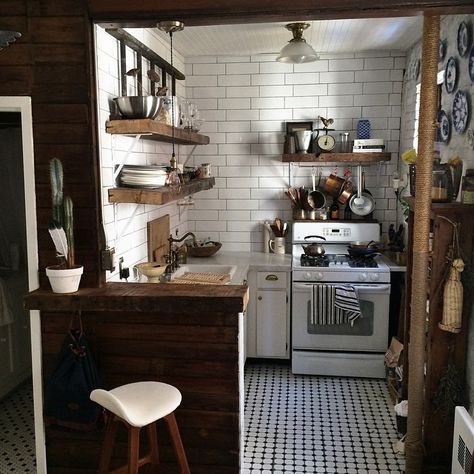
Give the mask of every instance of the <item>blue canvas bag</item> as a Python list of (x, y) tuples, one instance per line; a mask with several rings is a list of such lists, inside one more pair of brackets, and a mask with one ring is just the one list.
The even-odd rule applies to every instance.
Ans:
[(79, 328), (72, 329), (73, 319), (71, 319), (71, 327), (63, 343), (54, 372), (46, 384), (45, 390), (44, 413), (44, 420), (46, 425), (56, 425), (82, 431), (91, 431), (98, 428), (103, 420), (103, 409), (89, 398), (91, 391), (97, 388), (101, 388), (98, 372), (82, 327), (82, 321), (79, 314)]

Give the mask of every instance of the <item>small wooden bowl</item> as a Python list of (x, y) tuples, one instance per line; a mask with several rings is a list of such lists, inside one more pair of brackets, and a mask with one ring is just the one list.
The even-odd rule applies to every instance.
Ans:
[(193, 247), (188, 247), (187, 252), (188, 256), (193, 257), (209, 257), (215, 254), (221, 248), (222, 244), (219, 242), (210, 242), (214, 245), (208, 245)]

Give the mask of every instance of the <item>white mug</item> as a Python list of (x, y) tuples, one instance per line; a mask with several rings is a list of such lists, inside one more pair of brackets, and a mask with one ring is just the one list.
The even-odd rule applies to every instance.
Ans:
[(200, 167), (199, 168), (199, 174), (201, 178), (209, 178), (211, 175), (211, 165), (208, 163), (202, 163)]
[(273, 253), (278, 254), (285, 254), (285, 237), (275, 237), (275, 238), (269, 241), (269, 247)]

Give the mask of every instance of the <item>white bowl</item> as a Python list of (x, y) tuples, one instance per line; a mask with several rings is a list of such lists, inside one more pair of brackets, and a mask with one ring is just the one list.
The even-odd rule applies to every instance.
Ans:
[(141, 263), (135, 266), (141, 275), (147, 276), (148, 282), (153, 283), (157, 283), (160, 281), (160, 277), (165, 271), (166, 267), (165, 265), (161, 265), (156, 262), (147, 262)]

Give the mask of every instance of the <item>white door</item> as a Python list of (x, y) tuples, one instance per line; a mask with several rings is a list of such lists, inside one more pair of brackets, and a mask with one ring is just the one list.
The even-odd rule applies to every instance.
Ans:
[[(21, 151), (17, 164), (16, 171), (21, 174), (15, 193), (17, 197), (21, 195), (23, 199), (18, 199), (14, 206), (7, 209), (7, 214), (2, 214), (6, 220), (11, 218), (13, 213), (20, 212), (23, 221), (21, 231), (26, 237), (21, 243), (18, 260), (15, 245), (18, 235), (7, 234), (3, 236), (12, 244), (8, 246), (8, 253), (3, 258), (9, 260), (3, 275), (4, 280), (8, 280), (8, 287), (22, 288), (20, 297), (15, 299), (13, 304), (19, 311), (23, 311), (21, 298), (25, 292), (37, 289), (39, 285), (35, 186), (33, 144), (33, 127), (31, 98), (22, 96), (0, 97), (0, 113), (11, 113), (20, 115), (20, 131), (15, 133), (17, 142)], [(11, 367), (13, 371), (19, 370), (21, 380), (24, 373), (30, 373), (32, 365), (36, 454), (37, 474), (46, 474), (46, 461), (44, 431), (42, 411), (41, 350), (41, 335), (39, 311), (31, 311), (15, 318), (14, 324), (8, 324), (12, 340), (11, 351), (12, 363)], [(31, 352), (28, 336), (31, 328)], [(6, 144), (2, 141), (2, 147)]]

